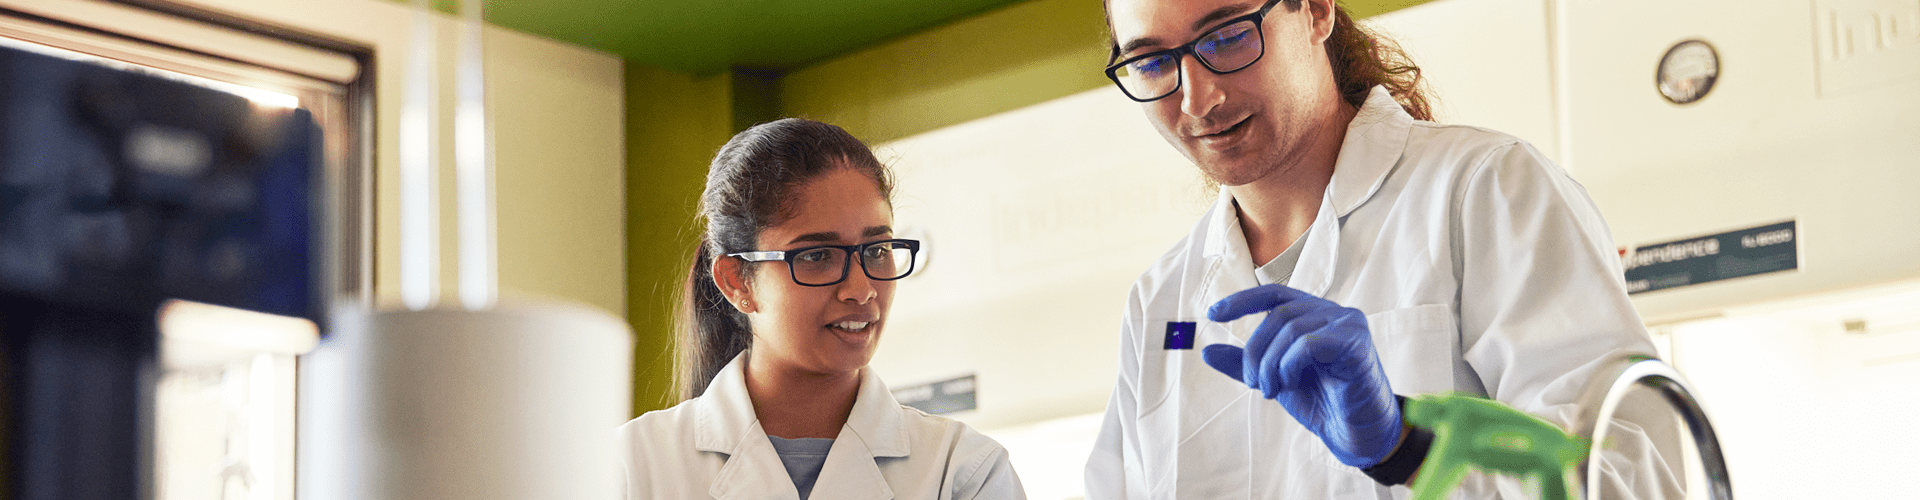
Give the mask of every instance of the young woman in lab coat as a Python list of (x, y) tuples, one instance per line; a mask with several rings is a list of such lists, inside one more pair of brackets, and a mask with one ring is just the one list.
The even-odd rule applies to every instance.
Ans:
[(689, 277), (684, 324), (688, 400), (672, 408), (648, 413), (621, 427), (629, 499), (753, 498), (758, 499), (1019, 499), (1025, 496), (1003, 446), (963, 424), (899, 405), (879, 378), (866, 367), (885, 328), (895, 280), (910, 274), (918, 242), (892, 236), (891, 176), (866, 145), (834, 125), (789, 118), (756, 126), (730, 139), (713, 160), (699, 210), (707, 226)]

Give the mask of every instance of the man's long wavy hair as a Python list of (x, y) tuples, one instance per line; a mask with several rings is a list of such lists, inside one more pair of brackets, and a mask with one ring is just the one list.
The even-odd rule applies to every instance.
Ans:
[[(1421, 76), (1421, 72), (1396, 42), (1357, 24), (1345, 8), (1335, 2), (1335, 25), (1325, 45), (1333, 76), (1339, 91), (1348, 104), (1358, 107), (1363, 104), (1374, 86), (1383, 86), (1412, 117), (1419, 120), (1433, 121), (1430, 92)], [(1109, 64), (1119, 61), (1119, 46), (1111, 38), (1111, 23), (1109, 19), (1110, 55)], [(1296, 12), (1303, 7), (1303, 0), (1281, 0), (1282, 6), (1290, 12)]]

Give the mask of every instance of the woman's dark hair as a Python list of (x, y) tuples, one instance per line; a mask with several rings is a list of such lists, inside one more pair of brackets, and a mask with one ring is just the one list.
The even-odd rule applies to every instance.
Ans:
[(866, 144), (839, 127), (812, 120), (789, 118), (756, 125), (738, 134), (721, 147), (711, 163), (704, 190), (699, 201), (698, 218), (705, 222), (705, 229), (691, 265), (682, 302), (680, 361), (682, 400), (697, 397), (728, 362), (750, 346), (752, 334), (746, 315), (734, 308), (716, 285), (711, 266), (716, 256), (756, 250), (759, 233), (794, 217), (792, 190), (806, 182), (838, 168), (851, 168), (874, 180), (883, 200), (891, 205), (892, 180), (888, 168), (880, 162)]
[[(1355, 107), (1361, 106), (1374, 86), (1384, 86), (1401, 106), (1415, 119), (1431, 121), (1433, 117), (1429, 92), (1424, 83), (1420, 70), (1394, 41), (1357, 24), (1345, 8), (1335, 1), (1335, 23), (1325, 46), (1335, 83), (1345, 102)], [(1112, 28), (1110, 17), (1108, 23), (1110, 54), (1109, 64), (1117, 62), (1120, 55), (1118, 43), (1111, 39)], [(1303, 0), (1280, 0), (1288, 12), (1297, 12), (1302, 6)]]

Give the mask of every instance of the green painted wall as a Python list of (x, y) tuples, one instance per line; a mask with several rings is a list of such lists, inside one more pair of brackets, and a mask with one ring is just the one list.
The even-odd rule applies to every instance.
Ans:
[(634, 394), (635, 415), (675, 404), (673, 312), (699, 233), (692, 217), (711, 155), (732, 135), (732, 75), (727, 73), (701, 78), (630, 63), (625, 68), (627, 153), (628, 316), (636, 334)]
[(778, 116), (777, 72), (737, 69), (710, 76), (695, 76), (628, 62), (625, 66), (628, 218), (627, 222), (628, 316), (636, 335), (634, 394), (634, 415), (677, 404), (674, 317), (701, 228), (694, 218), (711, 156), (736, 132)]

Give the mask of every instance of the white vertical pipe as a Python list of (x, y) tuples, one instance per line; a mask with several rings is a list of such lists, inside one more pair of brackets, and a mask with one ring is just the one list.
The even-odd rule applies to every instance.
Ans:
[(492, 141), (485, 101), (483, 54), (483, 14), (480, 0), (461, 0), (462, 21), (457, 78), (459, 101), (455, 118), (455, 148), (459, 241), (459, 294), (462, 305), (470, 311), (491, 308), (497, 300), (497, 282)]
[(246, 406), (247, 457), (248, 467), (255, 481), (249, 486), (247, 500), (273, 500), (280, 489), (280, 467), (276, 461), (275, 434), (280, 421), (276, 416), (275, 382), (273, 364), (276, 353), (258, 352), (250, 360), (245, 378), (249, 393)]
[(1550, 97), (1553, 103), (1553, 114), (1559, 165), (1570, 173), (1575, 171), (1574, 146), (1572, 120), (1572, 83), (1570, 53), (1570, 24), (1569, 13), (1570, 7), (1568, 0), (1545, 0), (1547, 16), (1548, 37)]
[(424, 310), (438, 301), (438, 239), (437, 132), (433, 126), (437, 105), (437, 85), (432, 15), (427, 0), (415, 0), (413, 43), (409, 55), (406, 90), (399, 127), (401, 183), (400, 209), (401, 213), (401, 293), (403, 304), (411, 310)]

